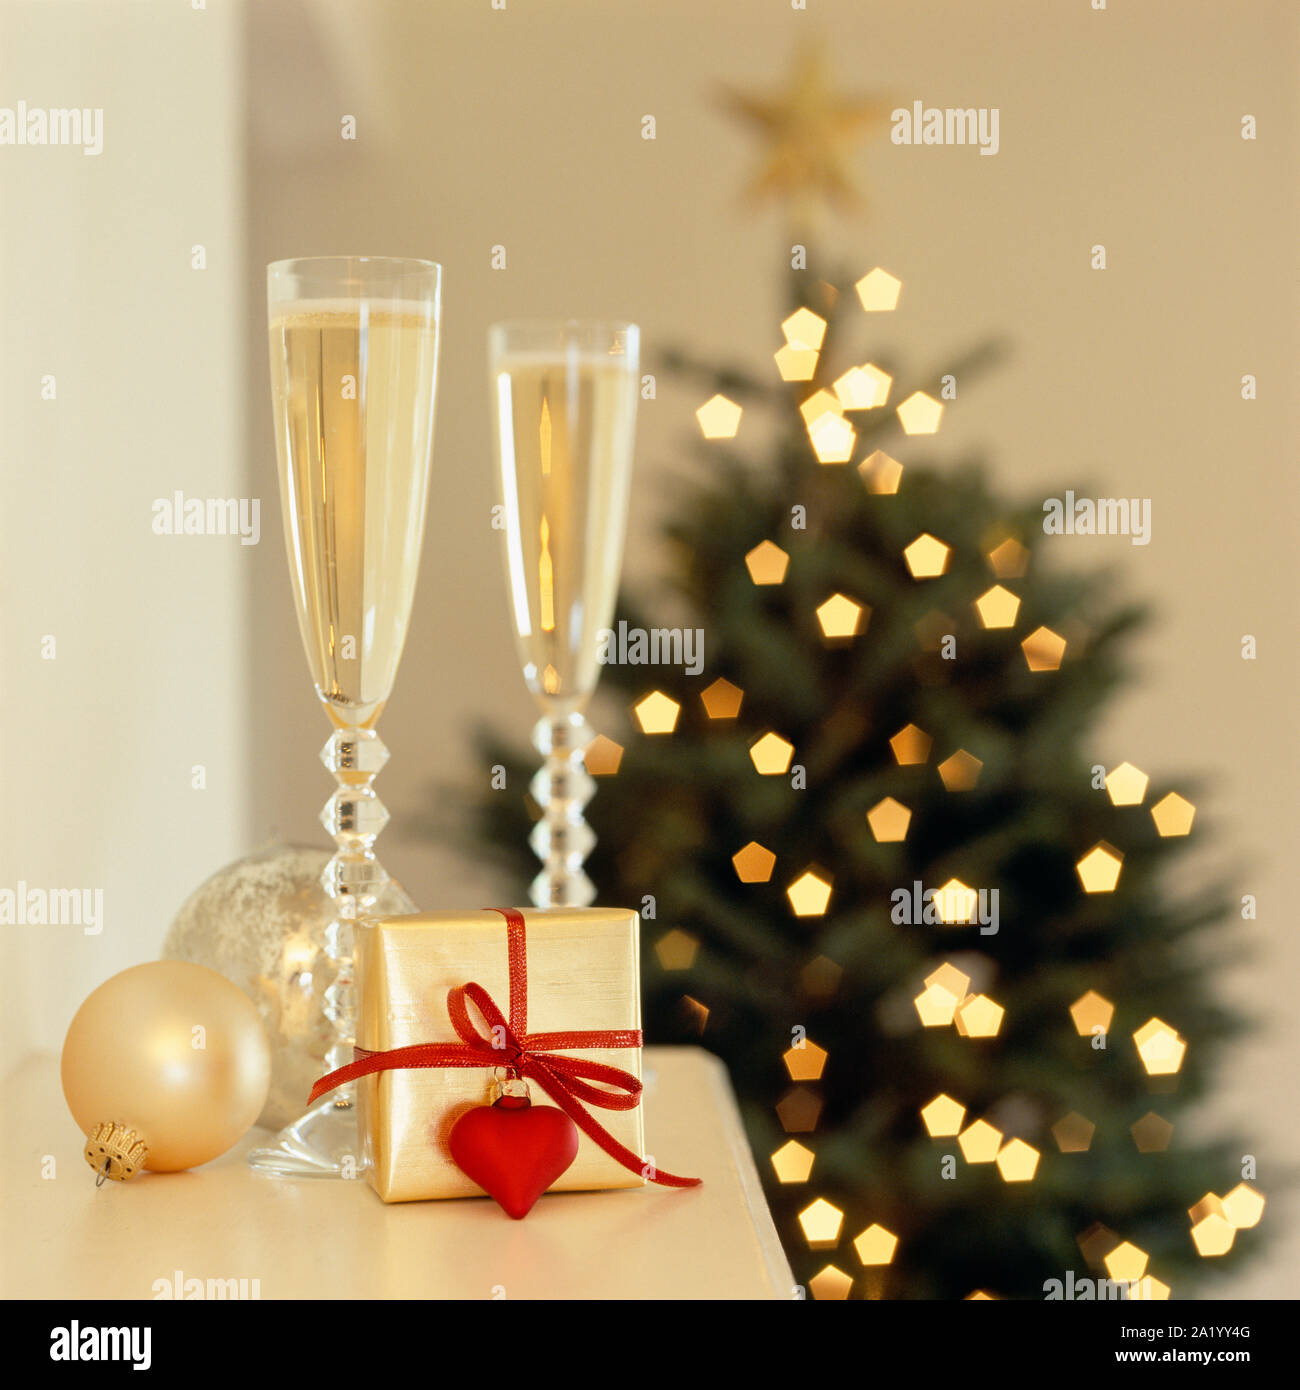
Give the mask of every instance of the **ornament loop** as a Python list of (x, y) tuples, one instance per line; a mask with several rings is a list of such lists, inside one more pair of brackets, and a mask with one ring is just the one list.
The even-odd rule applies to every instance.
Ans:
[(96, 1173), (96, 1187), (102, 1186), (106, 1179), (125, 1182), (139, 1173), (147, 1157), (148, 1148), (135, 1131), (119, 1123), (103, 1122), (96, 1125), (87, 1138), (83, 1153), (87, 1163)]

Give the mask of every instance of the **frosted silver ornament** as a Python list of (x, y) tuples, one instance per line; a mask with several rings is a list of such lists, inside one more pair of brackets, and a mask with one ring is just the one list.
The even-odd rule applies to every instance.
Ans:
[[(324, 932), (336, 915), (319, 879), (331, 855), (327, 849), (277, 844), (225, 866), (200, 885), (181, 907), (168, 931), (161, 954), (163, 959), (189, 961), (215, 970), (236, 984), (254, 1003), (265, 1026), (272, 1050), (272, 1075), (269, 1096), (257, 1124), (276, 1130), (302, 1113), (311, 1086), (324, 1070), (324, 1055), (334, 1038), (323, 1012), (323, 995), (331, 979), (323, 951)], [(391, 880), (373, 908), (377, 914), (398, 915), (417, 910), (400, 884)]]

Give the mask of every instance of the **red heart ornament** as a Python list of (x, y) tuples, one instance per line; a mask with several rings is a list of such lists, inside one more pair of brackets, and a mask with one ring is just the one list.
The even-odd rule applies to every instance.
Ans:
[(488, 1193), (511, 1218), (523, 1219), (543, 1192), (567, 1170), (576, 1155), (579, 1142), (578, 1129), (567, 1114), (555, 1107), (530, 1105), (526, 1100), (522, 1106), (503, 1103), (472, 1108), (455, 1121), (447, 1140), (452, 1159), (465, 1174)]

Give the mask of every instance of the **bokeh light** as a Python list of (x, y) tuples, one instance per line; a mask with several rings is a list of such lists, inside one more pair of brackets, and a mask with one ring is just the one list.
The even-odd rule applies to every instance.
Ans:
[(952, 878), (935, 890), (931, 900), (941, 922), (947, 925), (965, 925), (974, 920), (978, 903), (978, 892), (958, 879)]
[(908, 724), (888, 740), (896, 762), (900, 765), (922, 764), (927, 760), (932, 743), (931, 737), (914, 724)]
[(868, 823), (875, 840), (882, 843), (902, 842), (906, 837), (912, 814), (911, 810), (891, 797), (885, 797), (866, 813)]
[(887, 1265), (892, 1262), (898, 1243), (898, 1237), (878, 1223), (874, 1223), (856, 1237), (853, 1244), (859, 1259), (864, 1266), (874, 1266)]
[(809, 1280), (809, 1289), (817, 1301), (843, 1301), (849, 1298), (853, 1282), (850, 1276), (833, 1264), (828, 1264)]
[(974, 606), (982, 626), (987, 629), (999, 629), (1010, 628), (1014, 626), (1021, 602), (1018, 596), (1000, 585), (995, 585), (975, 600)]
[(1239, 1184), (1222, 1198), (1223, 1213), (1235, 1229), (1247, 1229), (1256, 1226), (1261, 1218), (1265, 1207), (1265, 1197), (1244, 1182)]
[(1126, 1241), (1117, 1246), (1104, 1257), (1104, 1264), (1108, 1274), (1112, 1280), (1130, 1283), (1140, 1279), (1145, 1274), (1149, 1259), (1149, 1254), (1130, 1242)]
[(774, 358), (779, 374), (785, 382), (799, 382), (811, 380), (815, 376), (819, 355), (817, 350), (803, 347), (787, 343), (774, 353)]
[(844, 464), (850, 460), (856, 445), (856, 433), (852, 425), (841, 416), (826, 412), (814, 421), (808, 428), (809, 439), (818, 461), (823, 465)]
[(633, 706), (633, 711), (643, 733), (650, 735), (670, 734), (674, 731), (681, 707), (677, 701), (660, 691), (654, 691), (644, 697)]
[(798, 1220), (810, 1249), (823, 1249), (832, 1248), (838, 1244), (843, 1222), (843, 1211), (824, 1198), (818, 1198), (799, 1213)]
[(939, 401), (922, 391), (916, 391), (897, 407), (897, 415), (904, 431), (908, 436), (933, 434), (938, 430), (944, 407)]
[(744, 883), (754, 883), (770, 881), (776, 860), (776, 854), (754, 840), (733, 855), (732, 861), (739, 880)]
[(612, 776), (618, 772), (624, 752), (623, 746), (602, 734), (598, 734), (588, 745), (583, 754), (583, 760), (586, 770), (593, 776)]
[(960, 1001), (948, 990), (940, 986), (930, 985), (912, 1000), (923, 1027), (945, 1027), (951, 1024)]
[(1087, 1152), (1090, 1148), (1096, 1128), (1095, 1124), (1079, 1113), (1071, 1111), (1064, 1116), (1051, 1127), (1051, 1131), (1060, 1153), (1074, 1153)]
[(965, 791), (974, 789), (977, 784), (983, 765), (982, 761), (962, 748), (938, 765), (938, 772), (947, 791)]
[(832, 889), (832, 882), (810, 869), (788, 886), (786, 894), (795, 915), (802, 917), (823, 915), (828, 905)]
[(802, 307), (790, 315), (782, 322), (781, 326), (788, 345), (813, 350), (820, 350), (824, 340), (827, 324), (825, 319), (806, 307)]
[(1194, 805), (1178, 794), (1171, 792), (1153, 806), (1151, 812), (1159, 835), (1166, 837), (1184, 836), (1190, 833), (1195, 813)]
[(1007, 1183), (1032, 1181), (1040, 1158), (1040, 1151), (1017, 1137), (1011, 1140), (999, 1150), (996, 1161), (1002, 1179)]
[(695, 411), (702, 433), (706, 439), (733, 438), (737, 433), (742, 414), (742, 407), (721, 394), (716, 394)]
[(821, 1078), (828, 1055), (826, 1050), (806, 1038), (801, 1046), (791, 1046), (783, 1055), (782, 1060), (792, 1081), (815, 1081)]
[(1059, 669), (1066, 650), (1066, 642), (1064, 638), (1045, 626), (1041, 626), (1022, 641), (1021, 646), (1028, 668), (1032, 672), (1054, 671)]
[(745, 562), (752, 581), (756, 586), (776, 585), (783, 582), (788, 568), (789, 558), (786, 552), (769, 540), (765, 540), (746, 553)]
[(841, 640), (853, 638), (863, 630), (870, 616), (870, 609), (841, 593), (835, 593), (825, 600), (815, 611), (823, 634), (828, 640)]
[(1169, 1075), (1178, 1072), (1182, 1064), (1187, 1045), (1179, 1036), (1176, 1030), (1158, 1018), (1154, 1017), (1132, 1034), (1144, 1069), (1151, 1075)]
[(1076, 869), (1085, 892), (1091, 894), (1112, 892), (1118, 883), (1123, 857), (1123, 853), (1102, 840), (1077, 862)]
[(823, 1103), (822, 1098), (806, 1086), (798, 1085), (787, 1091), (774, 1108), (784, 1131), (789, 1134), (810, 1133), (816, 1129)]
[(967, 995), (970, 983), (970, 977), (950, 962), (945, 962), (926, 977), (924, 983), (928, 986), (934, 987), (947, 991), (959, 1004)]
[(1167, 1149), (1172, 1137), (1174, 1126), (1167, 1120), (1154, 1112), (1149, 1112), (1130, 1126), (1130, 1133), (1139, 1152), (1144, 1153), (1162, 1152)]
[(995, 575), (999, 578), (1020, 578), (1026, 573), (1029, 556), (1029, 550), (1015, 538), (1007, 538), (990, 550), (987, 557)]
[(855, 283), (855, 287), (864, 310), (871, 312), (891, 311), (896, 308), (901, 288), (901, 280), (879, 267), (875, 267)]
[(928, 533), (922, 533), (904, 549), (903, 554), (906, 563), (913, 577), (919, 579), (939, 577), (946, 572), (952, 548)]
[(836, 962), (824, 955), (818, 955), (800, 970), (800, 979), (804, 992), (816, 998), (825, 999), (835, 994), (842, 980), (843, 968)]
[(1118, 806), (1140, 805), (1144, 798), (1148, 782), (1148, 776), (1129, 762), (1123, 762), (1107, 774), (1105, 781), (1106, 790), (1113, 805)]
[(707, 717), (712, 720), (733, 719), (739, 714), (743, 698), (743, 691), (738, 687), (724, 678), (719, 677), (701, 692), (701, 698)]
[(791, 743), (774, 732), (768, 732), (755, 741), (749, 748), (749, 753), (754, 766), (761, 775), (781, 775), (788, 771), (794, 751)]
[(683, 995), (681, 1002), (681, 1009), (686, 1028), (701, 1036), (706, 1028), (710, 1010), (702, 1002), (688, 995)]
[(843, 408), (837, 396), (831, 391), (821, 388), (805, 399), (799, 408), (806, 427), (811, 430), (819, 421), (827, 416), (838, 418), (843, 416)]
[(903, 465), (892, 457), (880, 450), (875, 450), (860, 463), (857, 470), (869, 492), (878, 495), (892, 495), (897, 493), (903, 474)]
[(771, 1155), (770, 1159), (779, 1182), (783, 1184), (793, 1184), (802, 1183), (808, 1180), (813, 1168), (815, 1156), (813, 1150), (794, 1139), (789, 1139)]
[(958, 1135), (958, 1144), (966, 1161), (971, 1164), (990, 1163), (995, 1162), (1002, 1145), (1003, 1136), (1001, 1132), (983, 1119), (976, 1121)]
[(665, 971), (677, 971), (690, 969), (694, 963), (699, 947), (699, 939), (679, 928), (673, 928), (656, 942), (655, 950), (661, 965)]
[(1104, 1032), (1109, 1030), (1114, 1011), (1114, 1005), (1108, 1000), (1094, 990), (1090, 989), (1070, 1006), (1070, 1013), (1077, 1032), (1080, 1036), (1090, 1036), (1098, 1027)]
[(843, 410), (863, 410), (881, 407), (886, 403), (892, 384), (892, 377), (871, 363), (849, 368), (832, 385)]
[(1235, 1228), (1225, 1215), (1211, 1212), (1195, 1223), (1191, 1229), (1191, 1238), (1199, 1255), (1208, 1258), (1222, 1256), (1231, 1250), (1235, 1235)]
[(954, 1021), (958, 1031), (963, 1036), (975, 1038), (996, 1036), (1000, 1029), (1005, 1012), (1003, 1008), (983, 994), (975, 994), (963, 1001), (955, 1012)]
[(960, 1131), (965, 1115), (965, 1107), (947, 1094), (941, 1093), (920, 1110), (920, 1116), (930, 1137), (955, 1137)]

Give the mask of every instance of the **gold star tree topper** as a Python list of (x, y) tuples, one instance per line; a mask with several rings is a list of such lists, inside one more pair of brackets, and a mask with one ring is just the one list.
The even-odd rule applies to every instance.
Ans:
[(862, 202), (848, 169), (848, 152), (871, 128), (888, 124), (891, 105), (883, 100), (843, 96), (833, 92), (822, 49), (810, 46), (801, 52), (784, 94), (761, 98), (729, 89), (724, 92), (724, 105), (759, 131), (766, 143), (766, 156), (747, 192), (754, 202), (772, 198), (787, 202), (795, 219), (808, 220), (824, 203), (846, 209)]

